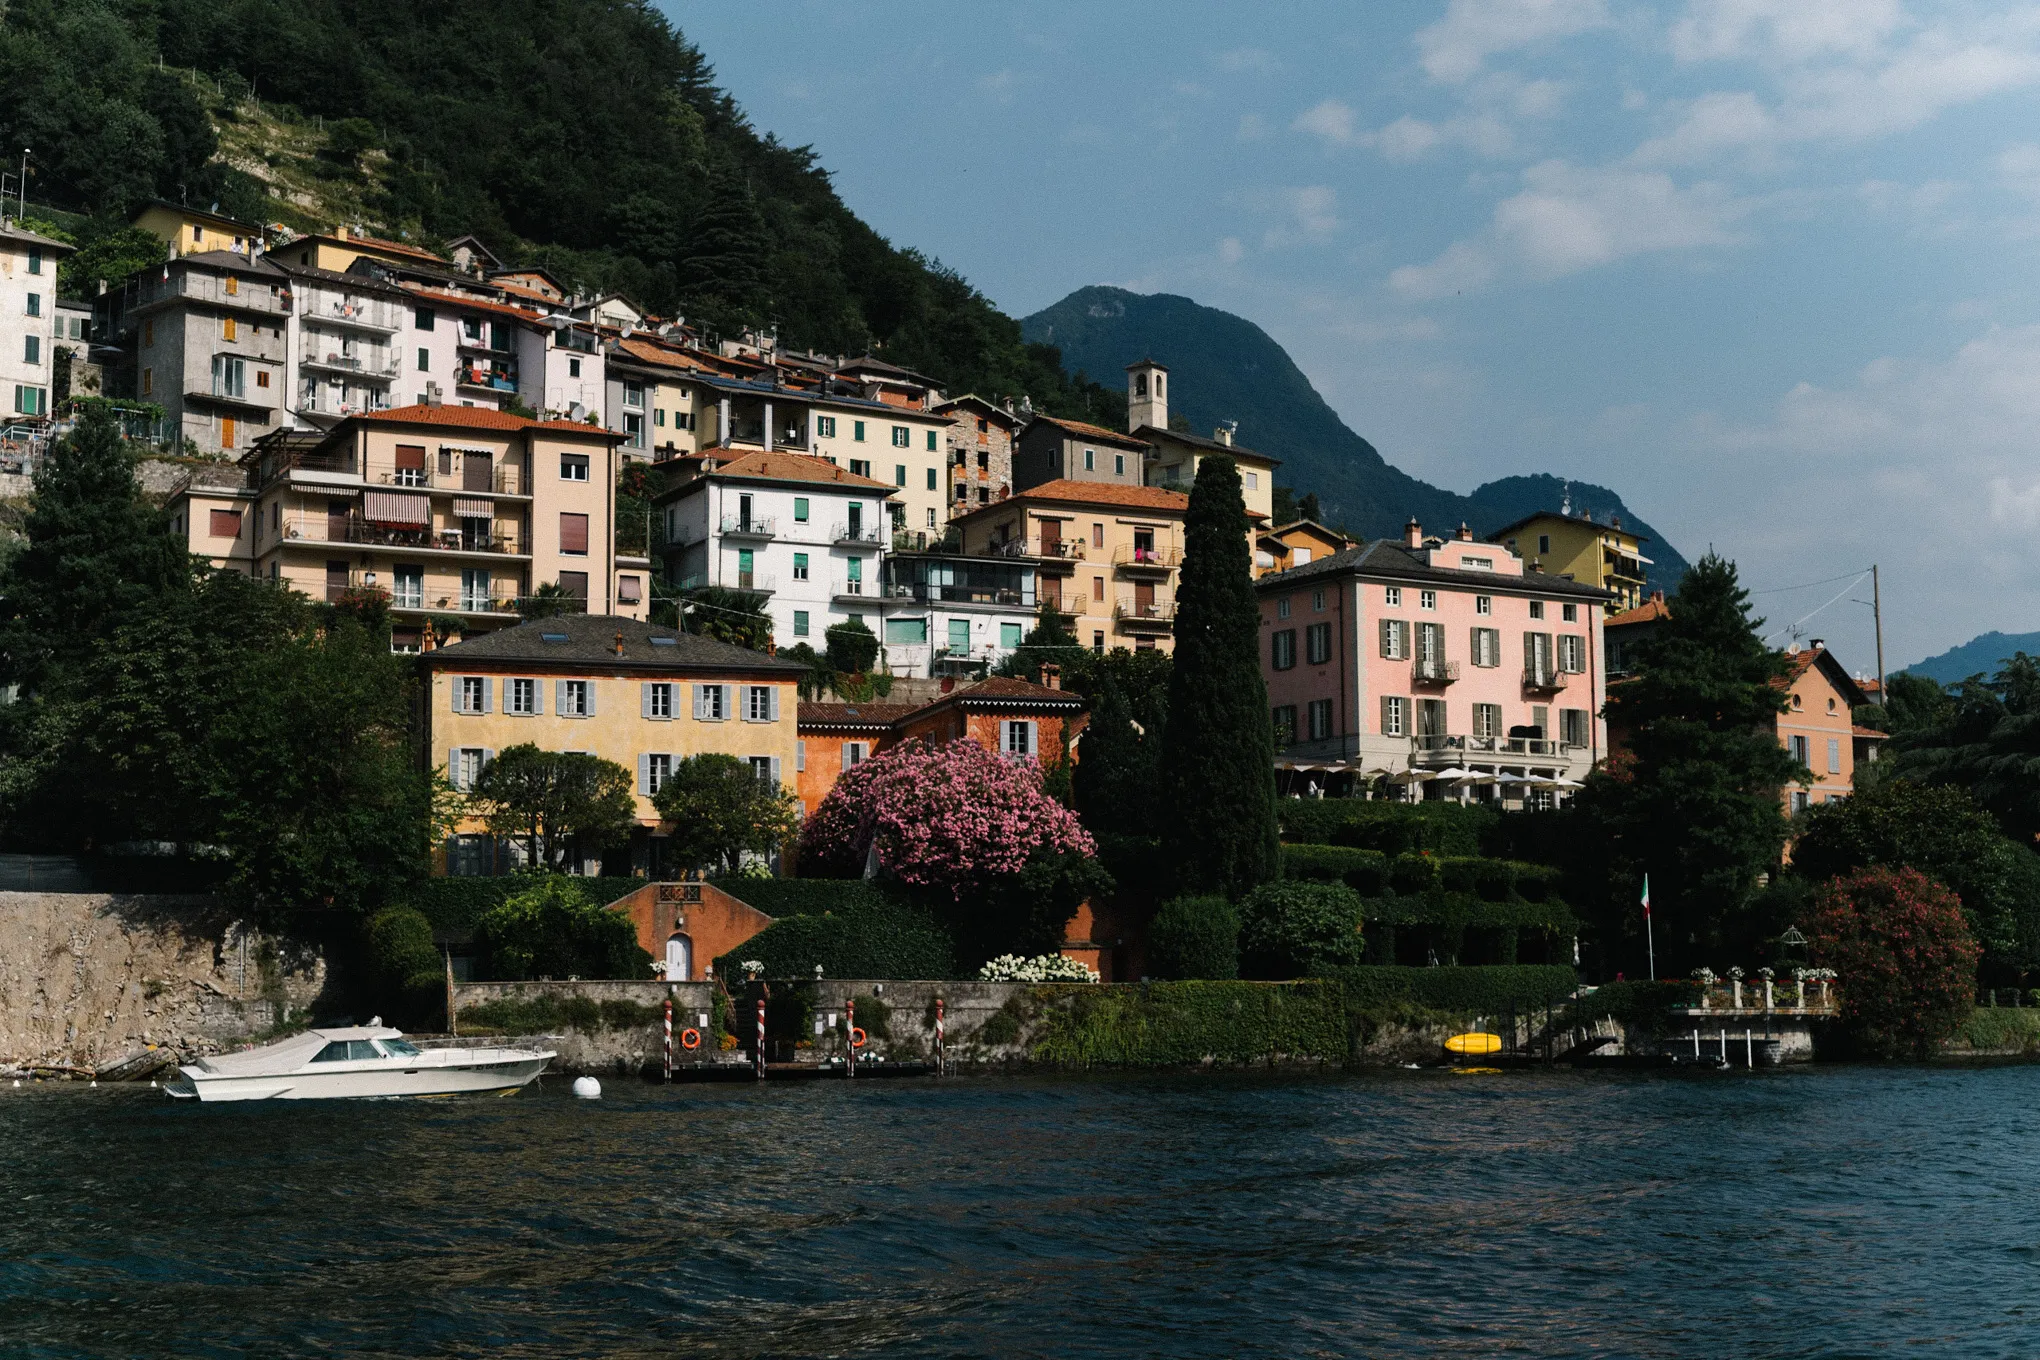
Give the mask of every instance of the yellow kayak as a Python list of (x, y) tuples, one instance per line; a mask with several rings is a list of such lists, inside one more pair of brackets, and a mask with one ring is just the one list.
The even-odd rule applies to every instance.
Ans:
[(1502, 1049), (1502, 1037), (1491, 1033), (1471, 1032), (1452, 1036), (1446, 1039), (1444, 1046), (1448, 1052), (1465, 1055), (1481, 1055), (1497, 1053)]

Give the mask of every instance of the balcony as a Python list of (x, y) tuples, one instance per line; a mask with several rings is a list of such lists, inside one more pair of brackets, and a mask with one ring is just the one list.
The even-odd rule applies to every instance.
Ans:
[(738, 538), (763, 541), (776, 538), (776, 518), (769, 516), (725, 516), (720, 520), (719, 531), (725, 538)]
[(873, 581), (840, 579), (832, 585), (832, 599), (839, 602), (856, 603), (877, 603), (881, 598), (881, 590)]
[(391, 334), (403, 328), (403, 315), (399, 309), (379, 301), (359, 301), (325, 295), (317, 291), (308, 291), (301, 315), (305, 323), (323, 328), (353, 329), (378, 334)]
[(522, 480), (516, 467), (504, 466), (495, 469), (484, 485), (472, 485), (467, 471), (440, 475), (423, 469), (385, 469), (376, 474), (378, 485), (427, 490), (443, 493), (480, 493), (525, 496), (530, 494), (522, 489)]
[(738, 571), (722, 584), (729, 588), (769, 595), (777, 591), (776, 576), (767, 573)]
[(515, 365), (498, 362), (493, 364), (463, 364), (456, 367), (454, 376), (457, 387), (494, 393), (515, 394), (518, 390), (517, 375)]
[(1459, 678), (1458, 663), (1441, 659), (1432, 658), (1413, 661), (1411, 679), (1413, 685), (1449, 685)]
[(1449, 758), (1447, 763), (1454, 763), (1461, 756), (1535, 757), (1549, 759), (1579, 748), (1565, 747), (1558, 742), (1537, 738), (1434, 734), (1411, 737), (1412, 751), (1417, 755)]
[(885, 531), (877, 526), (838, 523), (831, 528), (831, 541), (835, 546), (858, 548), (878, 548), (885, 540)]
[[(266, 419), (277, 404), (268, 396), (277, 389), (250, 388), (247, 384), (233, 385), (215, 382), (208, 388), (186, 390), (186, 400), (226, 407), (242, 411), (259, 413)], [(251, 398), (250, 390), (258, 394)]]
[(1128, 597), (1121, 597), (1114, 611), (1114, 616), (1121, 631), (1133, 633), (1151, 633), (1164, 634), (1172, 631), (1176, 606), (1174, 601), (1141, 601)]
[(1529, 692), (1552, 694), (1561, 691), (1567, 687), (1570, 678), (1568, 674), (1547, 665), (1533, 665), (1525, 668), (1523, 676), (1523, 688)]
[(1126, 574), (1164, 576), (1181, 566), (1182, 550), (1174, 547), (1158, 547), (1129, 544), (1116, 547), (1111, 558), (1115, 567)]
[(290, 518), (282, 528), (285, 544), (312, 547), (336, 543), (448, 555), (529, 556), (513, 532), (472, 532), (461, 529), (432, 529), (425, 526), (383, 525), (351, 517), (345, 520), (314, 516)]
[(386, 382), (394, 380), (400, 373), (400, 366), (395, 358), (354, 355), (328, 351), (325, 355), (307, 354), (300, 361), (301, 367), (310, 370), (324, 371), (340, 375)]
[(991, 545), (991, 556), (1033, 559), (1048, 569), (1062, 571), (1073, 570), (1073, 563), (1086, 558), (1086, 545), (1080, 541), (1067, 539), (1019, 538)]
[(136, 288), (127, 301), (127, 309), (131, 312), (182, 301), (197, 302), (221, 308), (267, 315), (288, 315), (292, 309), (292, 300), (288, 291), (251, 278), (239, 278), (233, 291), (228, 291), (226, 279), (209, 274), (180, 273), (167, 280), (155, 276)]

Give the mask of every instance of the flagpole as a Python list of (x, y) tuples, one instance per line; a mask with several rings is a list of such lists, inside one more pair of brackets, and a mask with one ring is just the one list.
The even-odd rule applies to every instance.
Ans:
[(1650, 980), (1655, 982), (1654, 935), (1654, 928), (1651, 915), (1648, 877), (1647, 872), (1644, 878), (1642, 894), (1642, 902), (1646, 923), (1649, 958)]

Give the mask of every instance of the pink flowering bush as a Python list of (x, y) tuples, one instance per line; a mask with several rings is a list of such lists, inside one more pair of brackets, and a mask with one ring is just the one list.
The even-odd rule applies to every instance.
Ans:
[(1096, 845), (1072, 812), (1045, 792), (1039, 766), (998, 756), (972, 740), (958, 740), (935, 745), (912, 741), (865, 760), (844, 773), (805, 825), (800, 846), (804, 859), (846, 875), (860, 871), (874, 845), (882, 868), (900, 881), (956, 899), (1021, 872), (1038, 855), (1095, 857)]

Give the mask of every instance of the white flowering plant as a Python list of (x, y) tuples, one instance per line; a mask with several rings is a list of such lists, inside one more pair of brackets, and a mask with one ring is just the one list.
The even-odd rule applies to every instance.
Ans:
[(1703, 966), (1692, 970), (1691, 977), (1705, 985), (1710, 985), (1718, 980), (1717, 976), (1710, 967)]
[(1059, 954), (1036, 956), (1028, 959), (1011, 953), (990, 960), (981, 967), (979, 977), (985, 981), (1038, 983), (1062, 982), (1097, 983), (1101, 976), (1085, 964)]

